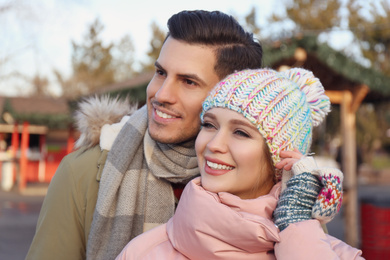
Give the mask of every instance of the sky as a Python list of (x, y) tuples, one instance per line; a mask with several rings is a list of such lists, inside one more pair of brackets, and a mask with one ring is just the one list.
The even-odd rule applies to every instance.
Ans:
[[(31, 89), (26, 79), (30, 78), (37, 74), (48, 78), (52, 83), (51, 90), (58, 95), (60, 88), (55, 83), (53, 68), (59, 71), (67, 77), (71, 72), (72, 40), (80, 44), (91, 23), (98, 17), (105, 27), (101, 35), (105, 42), (117, 42), (126, 34), (130, 35), (135, 47), (136, 60), (142, 60), (148, 50), (149, 43), (151, 36), (151, 22), (156, 22), (161, 28), (166, 29), (166, 23), (170, 16), (180, 11), (198, 9), (223, 11), (241, 19), (250, 12), (251, 8), (255, 7), (257, 12), (259, 25), (264, 23), (266, 17), (281, 9), (282, 0), (198, 0), (194, 1), (172, 0), (159, 1), (153, 0), (144, 0), (138, 1), (126, 0), (0, 0), (0, 96), (28, 95)], [(1, 13), (1, 8), (9, 3), (17, 3), (17, 7)], [(11, 72), (18, 71), (22, 77), (8, 77)]]

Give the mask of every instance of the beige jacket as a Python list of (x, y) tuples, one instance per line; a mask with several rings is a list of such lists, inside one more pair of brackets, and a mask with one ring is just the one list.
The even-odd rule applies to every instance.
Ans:
[(36, 229), (35, 235), (26, 258), (28, 260), (70, 260), (86, 259), (86, 247), (97, 199), (100, 178), (106, 159), (108, 151), (124, 123), (126, 116), (133, 112), (135, 108), (130, 106), (127, 100), (120, 101), (104, 97), (102, 98), (93, 98), (85, 101), (79, 105), (80, 109), (76, 116), (77, 126), (81, 133), (77, 144), (80, 148), (65, 157), (60, 164), (51, 182), (42, 206)]
[(84, 151), (81, 149), (68, 155), (64, 158), (50, 184), (47, 194), (43, 203), (37, 225), (36, 232), (26, 259), (42, 260), (51, 259), (65, 260), (72, 259), (85, 259), (86, 255), (86, 245), (91, 225), (97, 198), (100, 174), (104, 164), (108, 151), (101, 151), (99, 145)]

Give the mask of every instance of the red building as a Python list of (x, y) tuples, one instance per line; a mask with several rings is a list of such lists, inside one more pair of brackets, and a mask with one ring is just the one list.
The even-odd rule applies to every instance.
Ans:
[(42, 97), (30, 97), (26, 98), (18, 97), (0, 97), (0, 110), (1, 114), (0, 125), (0, 172), (1, 188), (8, 190), (17, 184), (19, 189), (23, 189), (28, 182), (49, 182), (63, 157), (73, 149), (73, 145), (75, 138), (72, 124), (71, 111), (67, 100)]
[[(22, 191), (27, 183), (40, 182), (50, 182), (59, 164), (64, 156), (72, 151), (74, 146), (74, 141), (78, 139), (79, 133), (74, 128), (72, 115), (77, 105), (77, 100), (69, 100), (60, 98), (38, 97), (0, 97), (0, 189), (8, 190), (16, 186)], [(145, 104), (146, 94), (146, 88), (154, 73), (152, 72), (147, 72), (125, 81), (116, 83), (103, 88), (90, 95), (106, 95), (127, 97), (141, 105)]]

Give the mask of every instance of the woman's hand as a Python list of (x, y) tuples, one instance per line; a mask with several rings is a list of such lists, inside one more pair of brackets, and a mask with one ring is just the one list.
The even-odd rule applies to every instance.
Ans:
[(288, 171), (291, 170), (292, 166), (303, 157), (303, 154), (297, 149), (295, 147), (293, 151), (281, 151), (279, 155), (281, 159), (281, 161), (276, 164), (275, 167), (278, 169), (283, 169)]
[(276, 208), (273, 213), (274, 217), (274, 222), (278, 227), (280, 231), (284, 230), (289, 224), (311, 219), (313, 207), (322, 187), (321, 183), (316, 176), (313, 175), (309, 172), (304, 172), (290, 178), (286, 184), (287, 188), (281, 192)]

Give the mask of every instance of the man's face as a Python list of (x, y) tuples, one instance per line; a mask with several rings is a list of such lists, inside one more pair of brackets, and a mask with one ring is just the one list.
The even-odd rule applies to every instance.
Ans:
[(148, 124), (149, 133), (154, 140), (163, 143), (181, 143), (195, 138), (199, 131), (200, 127), (200, 115), (202, 103), (211, 89), (218, 83), (219, 79), (214, 70), (214, 66), (216, 62), (215, 56), (212, 48), (200, 45), (190, 45), (184, 42), (169, 37), (164, 44), (161, 50), (159, 57), (155, 63), (156, 73), (147, 88)]

